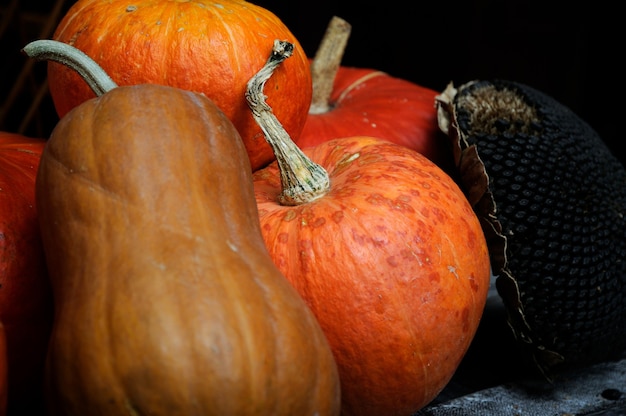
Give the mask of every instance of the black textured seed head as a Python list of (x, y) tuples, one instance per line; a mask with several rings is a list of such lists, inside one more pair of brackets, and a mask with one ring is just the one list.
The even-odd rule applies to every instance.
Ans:
[(454, 141), (455, 155), (463, 186), (481, 221), (490, 246), (493, 272), (497, 277), (496, 285), (507, 309), (510, 325), (521, 344), (526, 346), (542, 371), (548, 376), (560, 368), (578, 367), (617, 358), (626, 348), (626, 171), (593, 129), (570, 110), (542, 92), (515, 82), (497, 80), (471, 82), (456, 89), (451, 85), (437, 98), (440, 126)]

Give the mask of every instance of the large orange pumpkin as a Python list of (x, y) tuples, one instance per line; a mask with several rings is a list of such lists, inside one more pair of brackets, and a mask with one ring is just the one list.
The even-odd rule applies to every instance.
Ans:
[(485, 238), (478, 220), (464, 194), (453, 180), (430, 160), (412, 149), (381, 139), (362, 136), (339, 138), (300, 151), (280, 127), (279, 123), (262, 102), (262, 94), (256, 90), (261, 83), (254, 79), (249, 88), (250, 106), (277, 151), (277, 161), (253, 174), (257, 203), (265, 242), (274, 261), (311, 307), (326, 334), (338, 365), (342, 392), (342, 414), (358, 416), (409, 416), (434, 399), (450, 380), (474, 337), (485, 305), (490, 282), (490, 261)]
[[(300, 134), (307, 116), (312, 92), (312, 84), (309, 63), (303, 50), (295, 37), (281, 20), (269, 10), (243, 0), (201, 0), (187, 1), (165, 0), (139, 0), (131, 2), (120, 0), (78, 0), (68, 11), (57, 27), (52, 38), (72, 45), (84, 52), (98, 63), (118, 85), (153, 83), (167, 85), (202, 93), (214, 101), (235, 125), (243, 139), (254, 171), (272, 160), (274, 156), (258, 126), (251, 117), (244, 98), (246, 83), (265, 62), (275, 39), (286, 40), (295, 45), (294, 57), (277, 72), (267, 86), (268, 100), (288, 132), (295, 138)], [(50, 90), (58, 115), (62, 117), (72, 108), (95, 95), (77, 73), (58, 63), (50, 62), (48, 73)]]

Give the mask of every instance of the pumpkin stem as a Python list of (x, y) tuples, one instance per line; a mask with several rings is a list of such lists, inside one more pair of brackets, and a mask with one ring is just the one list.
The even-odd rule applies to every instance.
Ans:
[(101, 67), (85, 53), (70, 45), (59, 41), (51, 40), (37, 40), (27, 44), (22, 50), (28, 57), (38, 60), (48, 60), (60, 63), (76, 71), (85, 81), (98, 97), (99, 96), (118, 86)]
[(276, 40), (269, 58), (263, 68), (248, 81), (245, 96), (254, 118), (263, 131), (265, 138), (274, 151), (279, 169), (282, 187), (282, 191), (278, 198), (280, 203), (284, 205), (297, 205), (305, 203), (324, 195), (330, 188), (330, 182), (328, 174), (325, 169), (310, 160), (293, 141), (287, 132), (273, 113), (271, 108), (265, 101), (263, 90), (266, 82), (281, 63), (293, 53), (294, 45), (288, 42)]
[(312, 99), (309, 114), (320, 114), (330, 111), (330, 98), (333, 88), (335, 78), (340, 66), (351, 30), (351, 25), (346, 21), (333, 15), (311, 64), (312, 84)]

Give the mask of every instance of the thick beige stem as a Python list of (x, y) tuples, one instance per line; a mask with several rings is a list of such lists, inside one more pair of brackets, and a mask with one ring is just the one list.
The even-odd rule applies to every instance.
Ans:
[(263, 90), (266, 82), (281, 63), (292, 54), (294, 45), (288, 42), (276, 40), (270, 57), (263, 68), (248, 82), (245, 96), (254, 118), (261, 128), (276, 157), (281, 179), (282, 191), (279, 197), (279, 203), (286, 205), (299, 205), (315, 199), (327, 193), (330, 187), (330, 182), (327, 172), (320, 166), (309, 159), (292, 140), (287, 132), (273, 113), (271, 108), (265, 101)]
[(330, 98), (333, 88), (335, 78), (340, 66), (351, 31), (351, 25), (346, 21), (334, 15), (329, 24), (311, 65), (312, 80), (313, 92), (311, 105), (309, 111), (310, 114), (318, 114), (330, 111)]

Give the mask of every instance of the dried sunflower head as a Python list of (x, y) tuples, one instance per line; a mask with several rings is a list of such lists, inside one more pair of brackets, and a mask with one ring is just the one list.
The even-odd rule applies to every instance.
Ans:
[(452, 84), (436, 98), (440, 128), (451, 138), (461, 184), (481, 221), (490, 246), (493, 273), (497, 276), (496, 287), (506, 306), (509, 324), (523, 348), (548, 378), (559, 369), (577, 367), (617, 358), (626, 350), (626, 170), (593, 129), (569, 109), (547, 95), (528, 86), (510, 81), (472, 81), (456, 89)]

